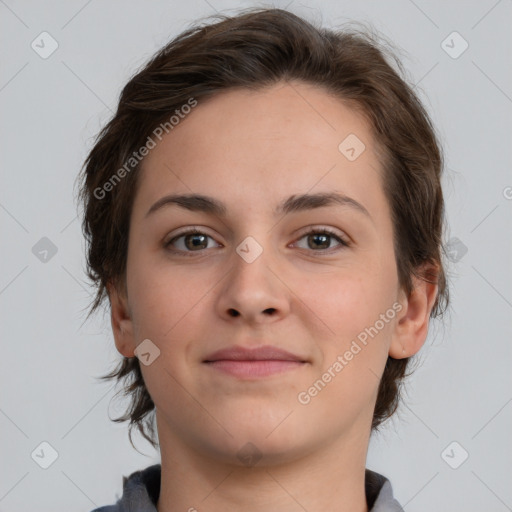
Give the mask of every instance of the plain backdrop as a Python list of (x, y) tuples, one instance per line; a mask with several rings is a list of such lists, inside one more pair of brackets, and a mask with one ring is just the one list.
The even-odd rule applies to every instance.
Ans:
[(511, 385), (512, 229), (511, 120), (512, 103), (511, 38), (512, 1), (508, 0), (455, 1), (395, 0), (387, 3), (375, 0), (255, 3), (223, 0), (161, 1), (0, 1), (0, 97), (1, 161), (0, 216), (2, 243), (0, 270), (1, 345), (0, 400), (0, 512), (86, 511), (114, 502), (122, 492), (122, 477), (159, 461), (159, 454), (137, 434), (134, 438), (140, 454), (129, 445), (127, 425), (109, 421), (121, 413), (128, 402), (113, 399), (117, 388), (96, 378), (108, 372), (120, 357), (114, 347), (109, 318), (100, 314), (84, 324), (92, 290), (84, 273), (85, 249), (75, 197), (75, 179), (97, 132), (111, 118), (124, 83), (160, 47), (199, 18), (218, 12), (234, 15), (239, 7), (276, 5), (331, 28), (350, 20), (370, 23), (403, 51), (402, 61), (441, 135), (447, 167), (443, 182), (447, 205), (451, 309), (444, 322), (433, 322), (415, 374), (409, 379), (399, 415), (371, 440), (366, 466), (388, 476), (405, 511), (512, 511), (511, 462), (512, 389)]

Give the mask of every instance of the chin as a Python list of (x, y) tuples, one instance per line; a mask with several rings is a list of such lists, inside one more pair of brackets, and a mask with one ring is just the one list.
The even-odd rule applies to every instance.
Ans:
[(289, 412), (281, 414), (279, 420), (268, 421), (250, 421), (246, 418), (240, 419), (234, 417), (226, 427), (229, 433), (217, 430), (215, 435), (204, 434), (201, 450), (211, 453), (212, 457), (227, 464), (243, 467), (251, 467), (276, 466), (299, 458), (307, 452), (309, 446), (315, 444), (313, 439), (308, 440), (307, 432), (293, 421), (291, 417), (284, 420)]
[(214, 459), (218, 462), (222, 462), (228, 465), (243, 468), (256, 468), (278, 466), (299, 459), (307, 451), (304, 443), (298, 444), (290, 442), (290, 438), (282, 439), (279, 435), (279, 439), (272, 439), (261, 436), (258, 438), (238, 432), (232, 438), (228, 436), (217, 443), (211, 438), (205, 439), (205, 445), (202, 447), (203, 453), (207, 452)]

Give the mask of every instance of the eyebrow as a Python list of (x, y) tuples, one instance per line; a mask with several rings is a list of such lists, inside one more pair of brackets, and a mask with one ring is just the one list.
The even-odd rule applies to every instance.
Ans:
[[(324, 192), (324, 193), (293, 195), (288, 198), (278, 205), (272, 212), (275, 217), (293, 212), (304, 211), (336, 205), (347, 206), (366, 216), (371, 220), (372, 218), (368, 211), (363, 205), (352, 198), (342, 194), (334, 192)], [(225, 205), (215, 198), (199, 194), (171, 194), (161, 198), (152, 205), (144, 217), (147, 217), (166, 206), (173, 205), (177, 205), (188, 210), (206, 213), (221, 217), (226, 217), (227, 209)]]

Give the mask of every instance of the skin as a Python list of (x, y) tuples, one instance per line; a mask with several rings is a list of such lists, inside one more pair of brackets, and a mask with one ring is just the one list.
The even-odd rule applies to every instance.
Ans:
[[(154, 402), (162, 460), (162, 476), (158, 512), (243, 510), (250, 512), (271, 510), (363, 512), (368, 510), (364, 490), (364, 472), (373, 411), (379, 383), (388, 355), (396, 358), (409, 357), (418, 352), (426, 339), (430, 314), (438, 287), (415, 279), (415, 290), (408, 298), (399, 286), (392, 239), (390, 209), (382, 189), (382, 171), (369, 125), (359, 113), (317, 87), (299, 82), (281, 83), (259, 91), (229, 90), (202, 102), (146, 156), (131, 216), (127, 269), (127, 294), (109, 285), (115, 343), (119, 353), (130, 358), (142, 340), (149, 339), (161, 352), (149, 366), (141, 365), (145, 383)], [(290, 371), (260, 379), (242, 380), (207, 367), (203, 361), (213, 351), (235, 345), (250, 347), (273, 345), (299, 355), (308, 362)], [(396, 303), (403, 307), (307, 405), (299, 403), (298, 394), (309, 389), (364, 330)], [(369, 217), (346, 205), (334, 205), (273, 217), (273, 208), (291, 195), (335, 191), (349, 196), (366, 207)], [(146, 217), (146, 213), (157, 200), (170, 193), (191, 193), (212, 196), (226, 205), (225, 218), (169, 205)], [(366, 149), (355, 161), (349, 161), (337, 147), (351, 132), (364, 142)], [(234, 250), (248, 235), (254, 238), (264, 251), (250, 264)], [(164, 247), (186, 227), (194, 226), (210, 238), (199, 239), (199, 250), (185, 236)], [(261, 458), (252, 465), (244, 464), (236, 454), (250, 441)], [(333, 236), (320, 241), (308, 231), (326, 226), (352, 245), (345, 247)], [(186, 251), (193, 256), (170, 253), (170, 249)]]

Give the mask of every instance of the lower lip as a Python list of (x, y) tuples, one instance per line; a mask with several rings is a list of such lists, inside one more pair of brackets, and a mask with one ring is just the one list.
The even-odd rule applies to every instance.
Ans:
[(258, 360), (254, 361), (224, 360), (207, 362), (208, 365), (220, 371), (234, 376), (243, 378), (260, 377), (264, 377), (292, 370), (303, 366), (305, 363), (298, 361), (276, 360)]

